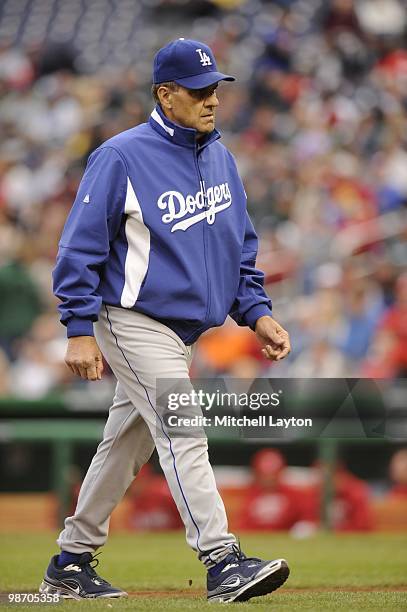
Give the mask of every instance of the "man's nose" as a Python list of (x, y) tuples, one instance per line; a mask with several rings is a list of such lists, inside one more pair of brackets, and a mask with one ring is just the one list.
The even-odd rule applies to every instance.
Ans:
[(205, 106), (213, 107), (217, 107), (219, 105), (219, 101), (216, 94), (216, 91), (214, 91), (205, 101)]

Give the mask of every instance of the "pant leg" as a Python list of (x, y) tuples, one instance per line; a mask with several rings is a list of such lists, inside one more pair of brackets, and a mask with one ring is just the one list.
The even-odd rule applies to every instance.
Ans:
[(185, 386), (192, 388), (188, 370), (191, 358), (191, 348), (186, 346), (175, 333), (164, 325), (142, 314), (124, 309), (104, 306), (95, 328), (98, 344), (133, 405), (137, 406), (147, 424), (154, 439), (162, 468), (186, 529), (187, 542), (197, 552), (200, 559), (209, 566), (221, 560), (236, 542), (234, 535), (228, 532), (225, 508), (218, 491), (208, 456), (207, 440), (205, 436), (190, 438), (183, 437), (173, 438), (167, 435), (156, 399), (156, 379), (185, 379)]
[(92, 461), (81, 487), (74, 516), (68, 517), (65, 521), (65, 527), (57, 541), (61, 549), (74, 553), (93, 552), (105, 543), (108, 535), (110, 515), (121, 499), (139, 470), (150, 457), (154, 449), (154, 443), (149, 430), (138, 409), (129, 400), (120, 382), (116, 386), (116, 391), (105, 428), (103, 438)]

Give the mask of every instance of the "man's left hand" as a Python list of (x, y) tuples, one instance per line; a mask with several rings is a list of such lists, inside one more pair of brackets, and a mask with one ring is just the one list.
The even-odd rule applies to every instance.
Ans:
[(291, 349), (290, 341), (288, 332), (276, 321), (270, 316), (262, 316), (256, 321), (255, 332), (257, 337), (263, 347), (262, 352), (267, 359), (279, 361), (286, 357), (289, 353)]

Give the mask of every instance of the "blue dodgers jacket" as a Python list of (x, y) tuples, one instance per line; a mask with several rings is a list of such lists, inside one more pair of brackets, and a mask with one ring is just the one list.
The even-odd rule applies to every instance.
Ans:
[(257, 238), (246, 210), (246, 195), (232, 155), (218, 140), (220, 136), (216, 130), (196, 144), (196, 130), (181, 127), (168, 120), (158, 105), (147, 122), (119, 134), (108, 140), (91, 154), (74, 203), (65, 225), (60, 242), (56, 266), (53, 273), (54, 293), (62, 302), (59, 308), (68, 336), (93, 335), (93, 322), (97, 320), (102, 303), (141, 312), (165, 324), (175, 331), (186, 344), (192, 344), (207, 328), (222, 325), (229, 313), (238, 324), (253, 327), (259, 317), (271, 313), (271, 301), (263, 290), (264, 275), (255, 268)]

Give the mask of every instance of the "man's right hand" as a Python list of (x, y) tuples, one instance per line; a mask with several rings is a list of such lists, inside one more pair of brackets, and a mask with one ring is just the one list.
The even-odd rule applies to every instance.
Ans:
[(77, 336), (68, 339), (68, 345), (65, 357), (65, 362), (73, 373), (87, 380), (98, 380), (102, 379), (103, 365), (102, 355), (94, 337), (92, 336)]

